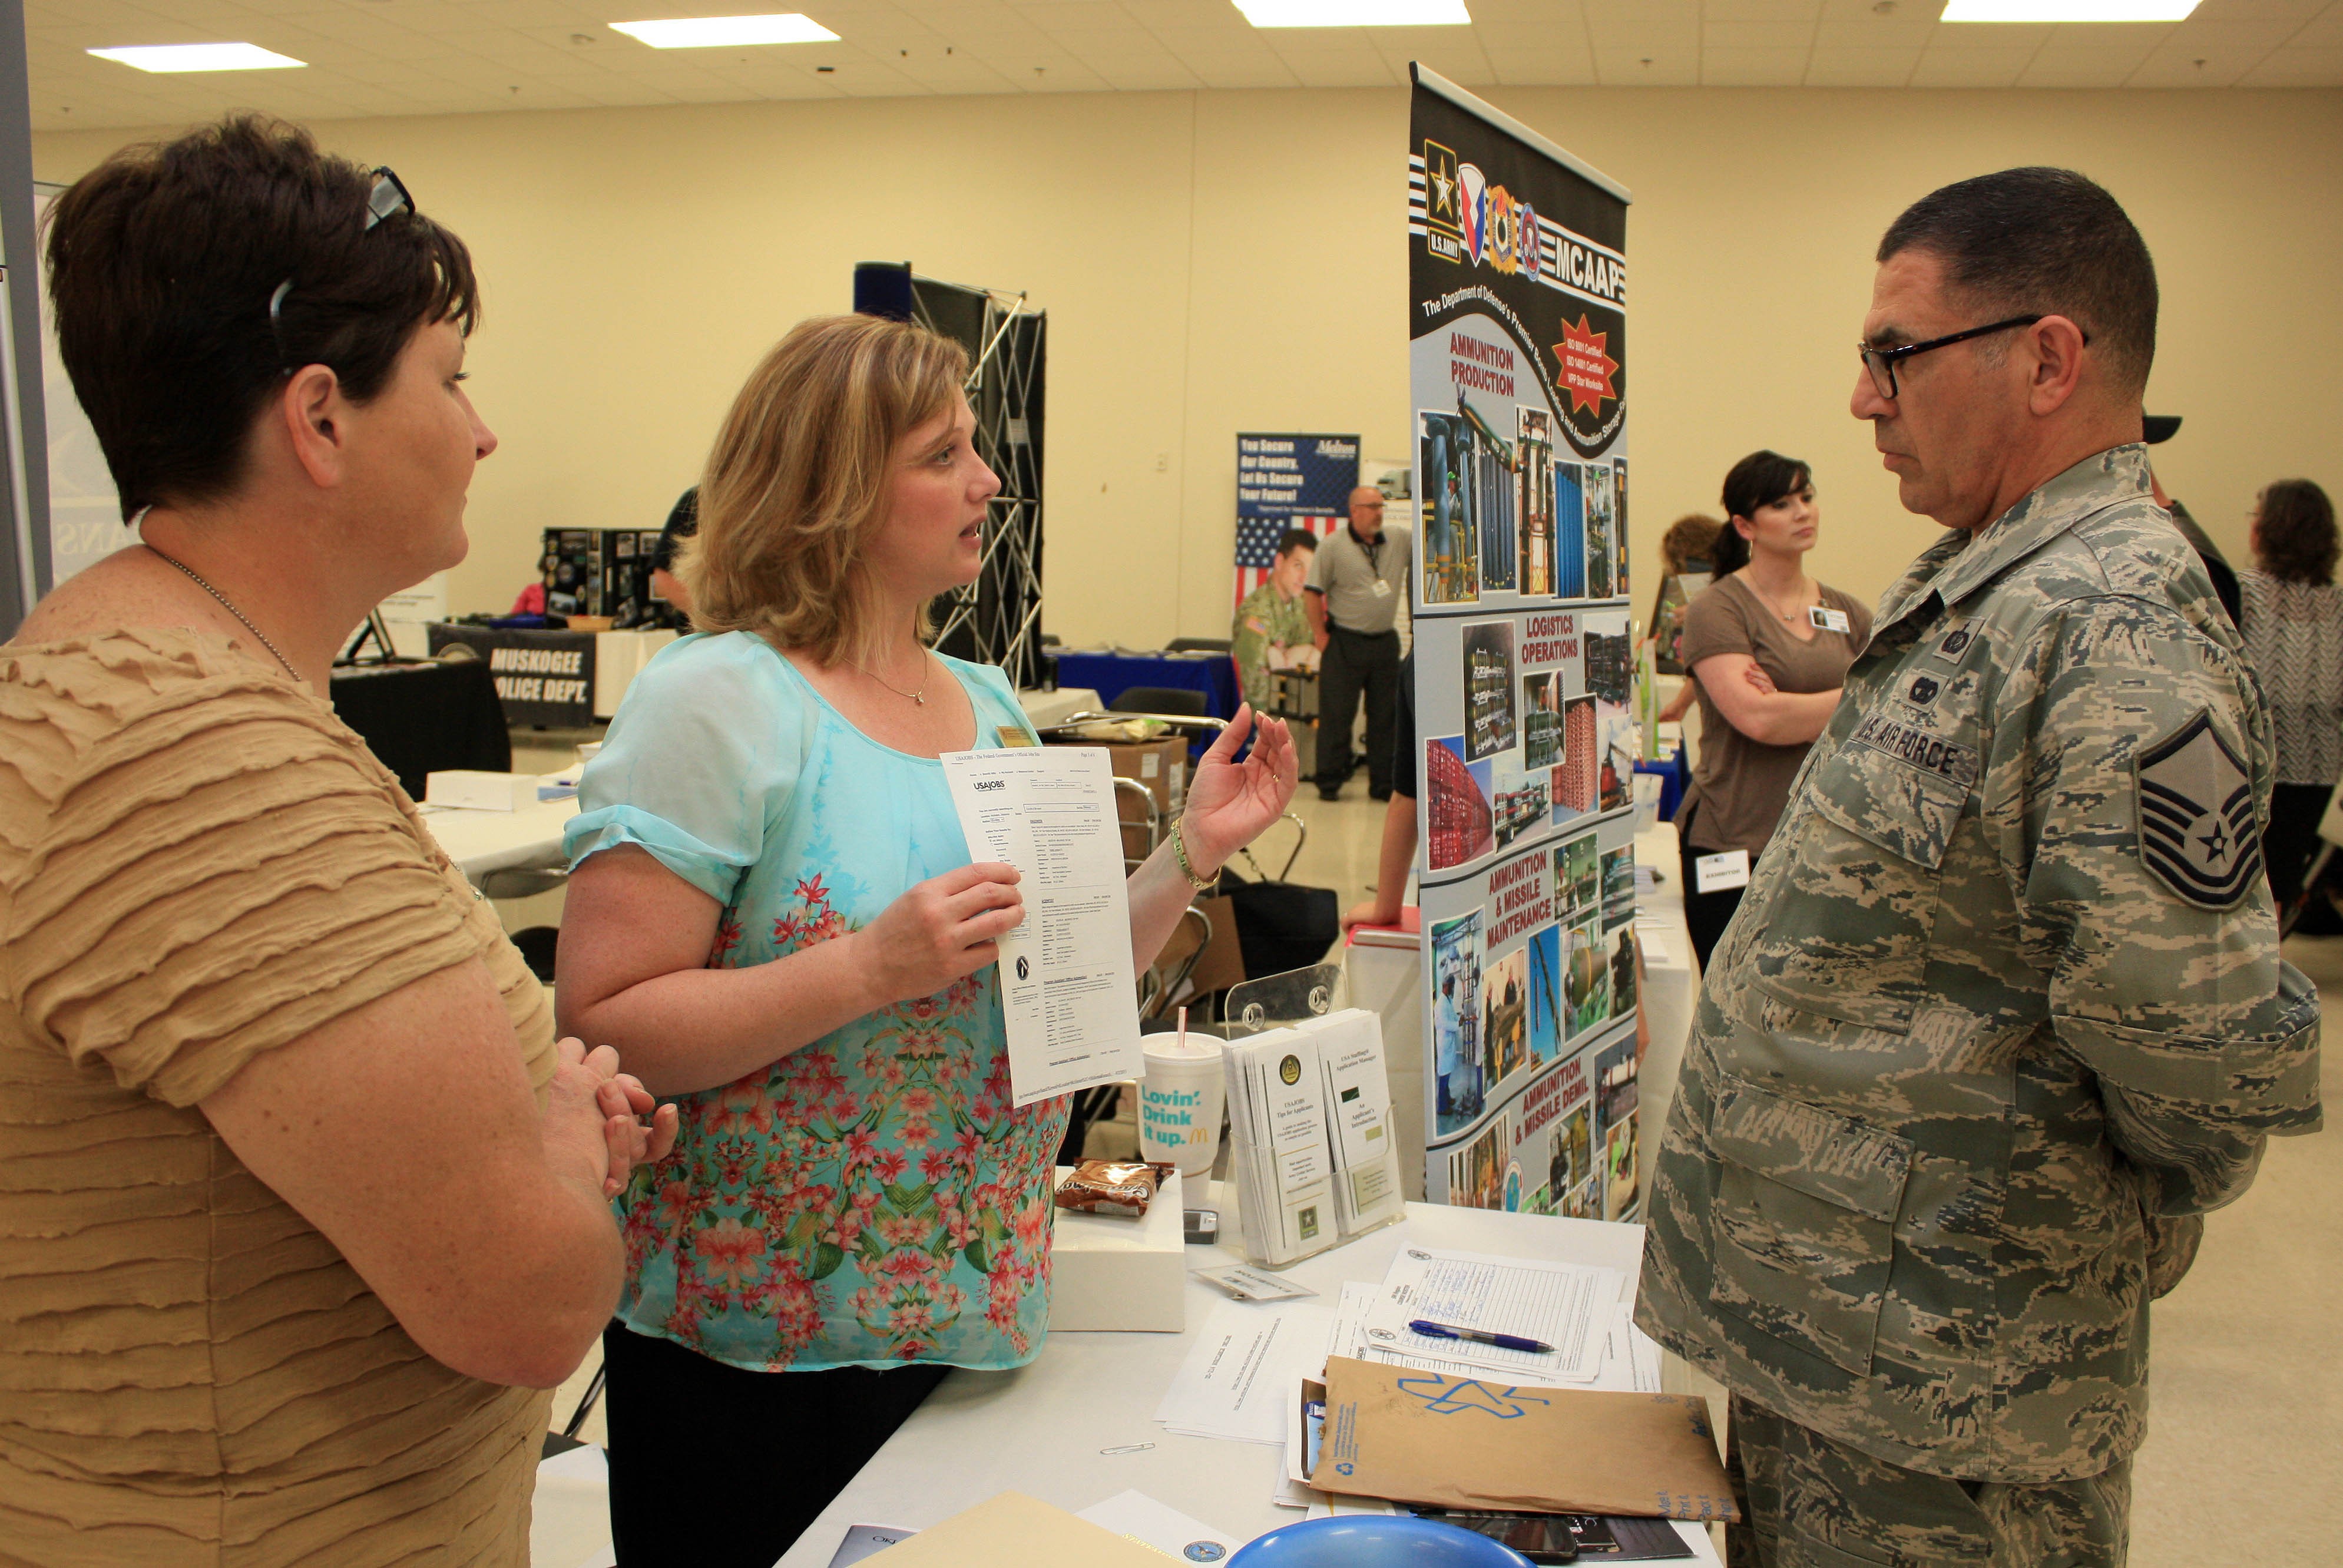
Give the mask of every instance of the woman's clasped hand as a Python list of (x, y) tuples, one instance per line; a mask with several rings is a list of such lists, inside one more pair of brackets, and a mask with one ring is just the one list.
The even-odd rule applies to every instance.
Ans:
[(584, 1162), (602, 1166), (602, 1195), (614, 1198), (625, 1189), (635, 1167), (659, 1163), (672, 1151), (678, 1129), (678, 1111), (673, 1103), (659, 1105), (636, 1077), (618, 1070), (618, 1052), (606, 1045), (588, 1050), (577, 1037), (566, 1037), (556, 1042), (559, 1061), (550, 1087), (551, 1101), (547, 1121), (549, 1143), (568, 1133), (575, 1148), (568, 1150)]

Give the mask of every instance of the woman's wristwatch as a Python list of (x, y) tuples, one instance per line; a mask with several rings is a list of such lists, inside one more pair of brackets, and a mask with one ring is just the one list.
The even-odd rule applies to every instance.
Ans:
[(1184, 839), (1184, 821), (1174, 823), (1171, 839), (1179, 868), (1193, 890), (1200, 892), (1210, 890), (1216, 886), (1220, 876), (1217, 870), (1208, 875), (1200, 875), (1192, 862)]

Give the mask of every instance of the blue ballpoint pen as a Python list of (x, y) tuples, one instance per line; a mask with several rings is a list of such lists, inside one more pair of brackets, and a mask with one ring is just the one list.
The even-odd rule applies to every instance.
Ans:
[(1553, 1345), (1534, 1339), (1437, 1323), (1425, 1320), (1413, 1320), (1407, 1325), (1412, 1332), (1428, 1337), (1464, 1341), (1506, 1350), (1535, 1353), (1551, 1353), (1555, 1349)]

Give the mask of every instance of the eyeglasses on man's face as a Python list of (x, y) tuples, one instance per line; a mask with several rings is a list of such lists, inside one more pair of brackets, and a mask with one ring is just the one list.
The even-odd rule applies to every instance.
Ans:
[(1900, 361), (1956, 343), (2010, 329), (2032, 326), (2046, 318), (2041, 313), (2017, 317), (1924, 341), (1885, 349), (1858, 344), (1858, 354), (1880, 398), (1892, 401), (1898, 397), (1897, 366)]

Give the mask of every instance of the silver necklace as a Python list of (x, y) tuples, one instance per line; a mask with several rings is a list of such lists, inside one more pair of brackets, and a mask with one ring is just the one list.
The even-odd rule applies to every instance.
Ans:
[(1763, 590), (1755, 588), (1754, 581), (1746, 584), (1778, 618), (1785, 623), (1794, 622), (1795, 612), (1785, 612), (1781, 610), (1777, 603)]
[(856, 668), (897, 695), (910, 699), (919, 705), (924, 706), (924, 691), (932, 678), (933, 667), (923, 649), (923, 668), (928, 673), (916, 691), (907, 691), (894, 685), (867, 667), (857, 663)]
[(216, 588), (184, 563), (156, 548), (150, 544), (146, 547), (159, 558), (173, 566), (209, 594), (245, 627), (297, 682), (301, 678), (283, 654), (238, 608)]

